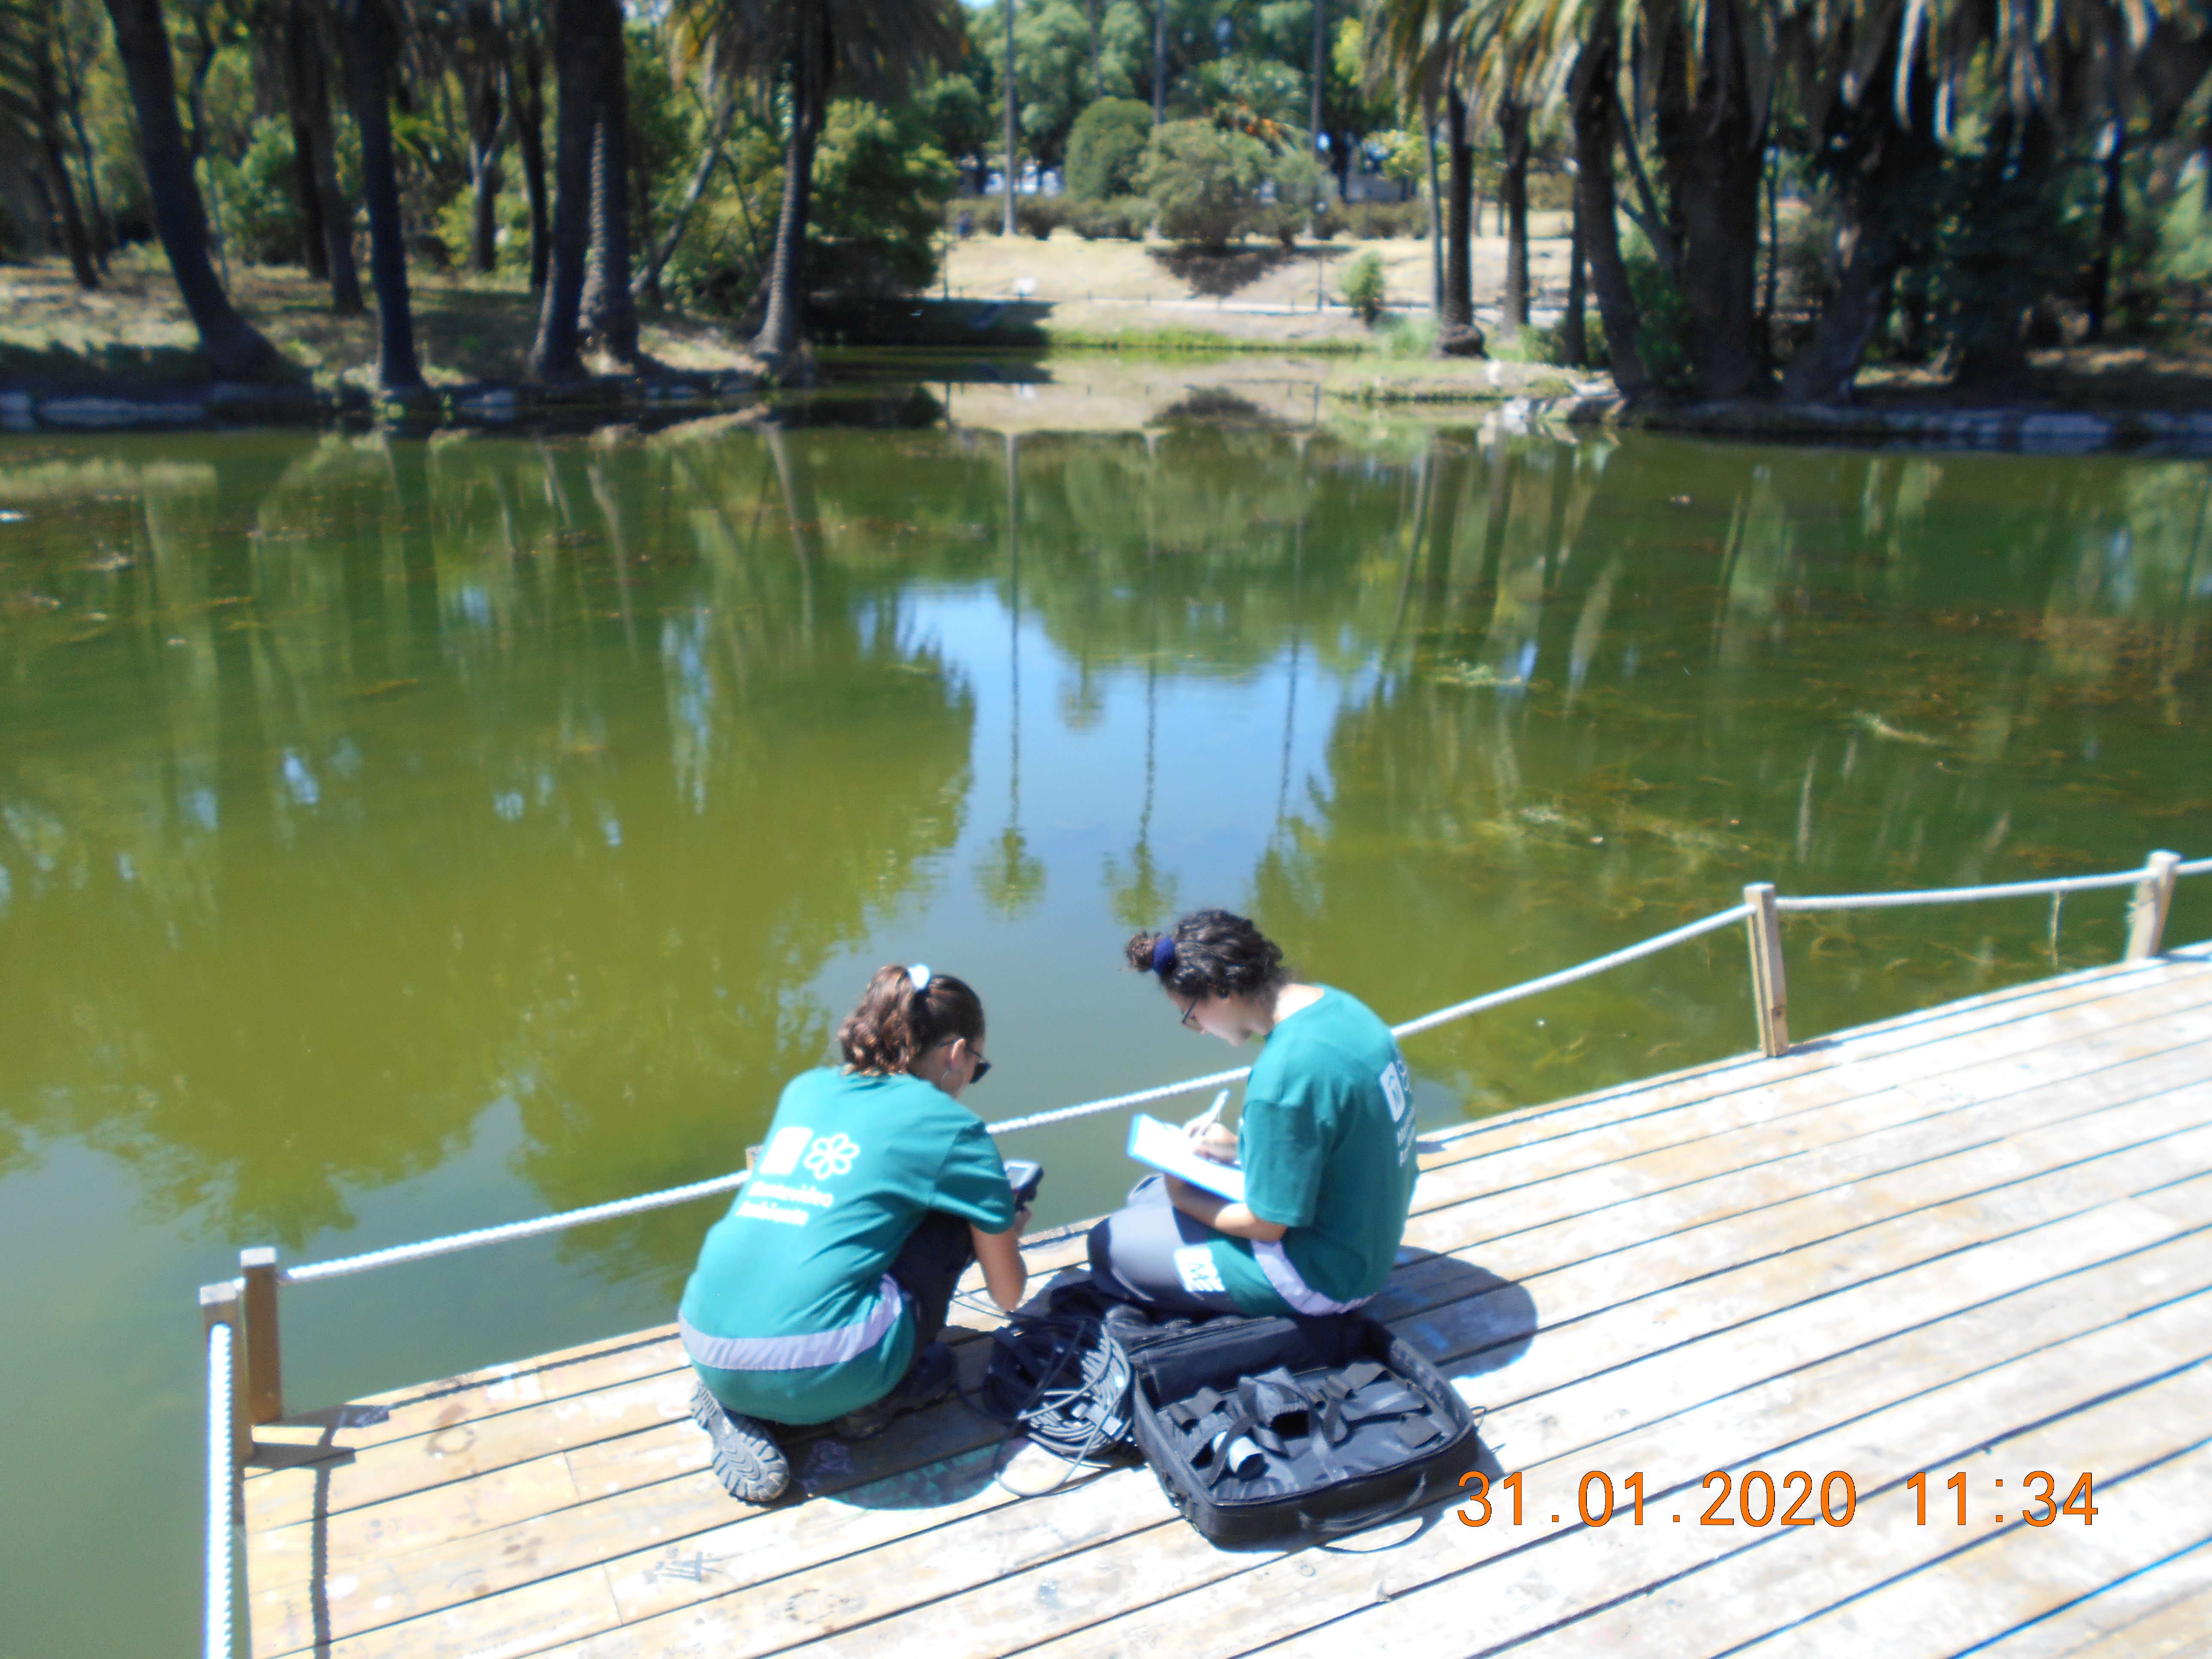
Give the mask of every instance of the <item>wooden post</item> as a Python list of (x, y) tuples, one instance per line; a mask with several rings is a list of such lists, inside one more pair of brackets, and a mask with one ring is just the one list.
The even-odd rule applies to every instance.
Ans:
[(1779, 1057), (1790, 1048), (1786, 1014), (1786, 983), (1775, 889), (1771, 883), (1747, 884), (1743, 899), (1752, 912), (1747, 920), (1753, 983), (1759, 1026), (1760, 1050), (1766, 1057)]
[(2160, 953), (2163, 932), (2176, 882), (2180, 854), (2163, 850), (2150, 854), (2144, 875), (2136, 887), (2130, 914), (2130, 929), (2125, 960), (2131, 962), (2145, 960)]
[(239, 1359), (245, 1370), (250, 1424), (275, 1422), (283, 1415), (278, 1296), (281, 1277), (274, 1247), (257, 1247), (241, 1250), (240, 1258), (242, 1278), (243, 1352)]
[[(206, 1332), (219, 1324), (228, 1326), (232, 1333), (231, 1399), (232, 1449), (234, 1465), (240, 1470), (253, 1453), (252, 1425), (249, 1413), (240, 1286), (234, 1280), (201, 1286), (198, 1295)], [(234, 1490), (234, 1501), (242, 1494)]]

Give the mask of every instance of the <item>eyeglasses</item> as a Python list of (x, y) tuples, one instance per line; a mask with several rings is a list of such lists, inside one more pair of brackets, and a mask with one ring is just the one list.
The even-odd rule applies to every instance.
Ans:
[(1183, 1010), (1180, 1022), (1182, 1026), (1188, 1029), (1196, 1030), (1200, 1029), (1195, 1020), (1195, 1011), (1202, 998), (1194, 997), (1190, 1004)]
[(992, 1062), (978, 1057), (970, 1075), (969, 1080), (970, 1084), (981, 1081), (992, 1069)]

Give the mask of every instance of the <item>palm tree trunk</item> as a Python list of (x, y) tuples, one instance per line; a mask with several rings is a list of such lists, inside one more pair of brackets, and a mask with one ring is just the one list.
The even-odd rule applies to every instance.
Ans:
[(1444, 239), (1443, 292), (1436, 348), (1438, 355), (1483, 355), (1484, 337), (1473, 323), (1472, 222), (1473, 160), (1466, 102), (1456, 84), (1446, 88), (1446, 145), (1448, 168)]
[(580, 301), (582, 326), (611, 355), (625, 363), (635, 362), (638, 354), (637, 321), (631, 291), (629, 142), (622, 9), (618, 0), (604, 0), (600, 7), (600, 88), (592, 152), (591, 234), (586, 283)]
[(1531, 112), (1526, 105), (1509, 99), (1501, 103), (1498, 118), (1504, 152), (1500, 192), (1500, 206), (1508, 244), (1502, 301), (1502, 335), (1510, 339), (1528, 324), (1529, 292), (1527, 179), (1530, 145)]
[[(1733, 399), (1769, 390), (1771, 384), (1757, 337), (1757, 261), (1764, 133), (1755, 128), (1741, 30), (1744, 21), (1734, 0), (1720, 0), (1706, 8), (1701, 64), (1693, 93), (1660, 99), (1658, 133), (1674, 203), (1681, 214), (1685, 231), (1680, 283), (1691, 320), (1690, 349), (1699, 399)], [(1662, 85), (1683, 88), (1684, 77), (1662, 73)]]
[(1652, 386), (1637, 345), (1638, 319), (1620, 246), (1613, 170), (1619, 41), (1617, 10), (1604, 5), (1592, 8), (1590, 33), (1581, 49), (1571, 82), (1570, 96), (1577, 155), (1577, 207), (1590, 277), (1604, 325), (1612, 374), (1620, 396), (1632, 404), (1650, 396)]
[(599, 85), (596, 25), (600, 0), (555, 0), (553, 46), (558, 101), (556, 192), (548, 276), (532, 363), (535, 374), (548, 380), (580, 379), (586, 374), (580, 355), (579, 312), (584, 287), (590, 234), (592, 158), (597, 127), (596, 96)]
[[(495, 269), (497, 252), (497, 195), (501, 183), (498, 149), (503, 121), (500, 94), (501, 78), (496, 64), (483, 64), (465, 93), (470, 138), (469, 161), (472, 197), (470, 269), (479, 273), (489, 273)], [(487, 51), (495, 43), (485, 41)]]
[(1005, 163), (1003, 172), (1004, 193), (1002, 235), (1010, 238), (1017, 234), (1016, 195), (1018, 153), (1018, 92), (1014, 28), (1016, 0), (1001, 0), (1006, 8), (1004, 95)]
[(351, 97), (362, 149), (362, 186), (370, 226), (372, 278), (377, 298), (380, 329), (379, 383), (388, 392), (420, 389), (422, 381), (414, 348), (402, 217), (390, 123), (387, 68), (397, 50), (384, 0), (342, 0)]
[(530, 226), (530, 283), (532, 293), (542, 293), (546, 285), (551, 241), (548, 209), (544, 131), (543, 63), (538, 42), (532, 37), (508, 63), (509, 105), (515, 119), (518, 148), (521, 158)]
[(779, 359), (796, 350), (803, 332), (805, 301), (803, 260), (811, 196), (811, 173), (823, 118), (826, 43), (817, 28), (805, 28), (793, 55), (791, 82), (791, 131), (787, 146), (785, 190), (768, 281), (768, 305), (763, 325), (753, 343), (756, 352)]
[(339, 187), (337, 168), (336, 139), (331, 106), (331, 87), (319, 41), (309, 55), (310, 71), (306, 106), (316, 190), (320, 202), (320, 219), (333, 313), (343, 315), (359, 315), (367, 309), (354, 255), (354, 210)]
[(296, 2), (283, 8), (277, 22), (283, 34), (276, 52), (294, 145), (294, 184), (299, 219), (301, 261), (309, 277), (320, 282), (328, 279), (328, 260), (322, 221), (322, 202), (316, 185), (313, 143), (307, 112), (307, 87), (318, 69), (307, 36), (312, 25)]
[(61, 221), (64, 244), (77, 286), (89, 292), (100, 285), (85, 226), (64, 153), (61, 100), (52, 60), (51, 24), (48, 21), (34, 46), (37, 128), (41, 155)]
[(1156, 128), (1164, 123), (1166, 82), (1166, 14), (1169, 0), (1154, 0), (1153, 63), (1153, 122)]
[(1560, 354), (1565, 367), (1579, 369), (1586, 367), (1589, 356), (1586, 330), (1586, 277), (1587, 257), (1583, 216), (1578, 198), (1572, 204), (1570, 264), (1566, 306), (1559, 329)]
[(289, 368), (283, 357), (233, 307), (210, 260), (207, 222), (177, 108), (173, 64), (159, 0), (105, 0), (136, 112), (153, 218), (181, 297), (199, 335), (201, 350), (219, 378), (243, 380), (277, 377)]

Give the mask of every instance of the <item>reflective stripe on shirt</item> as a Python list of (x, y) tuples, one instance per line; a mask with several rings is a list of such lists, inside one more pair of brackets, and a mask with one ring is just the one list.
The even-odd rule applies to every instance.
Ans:
[(696, 1330), (679, 1313), (679, 1330), (684, 1351), (694, 1362), (712, 1369), (733, 1371), (790, 1370), (830, 1364), (854, 1358), (873, 1348), (896, 1323), (905, 1304), (896, 1282), (886, 1273), (880, 1280), (878, 1299), (865, 1318), (855, 1323), (820, 1333), (752, 1338), (713, 1336)]
[(1373, 1298), (1370, 1296), (1340, 1303), (1310, 1288), (1287, 1255), (1280, 1242), (1255, 1242), (1254, 1255), (1269, 1282), (1287, 1304), (1300, 1313), (1316, 1316), (1344, 1312), (1358, 1307)]

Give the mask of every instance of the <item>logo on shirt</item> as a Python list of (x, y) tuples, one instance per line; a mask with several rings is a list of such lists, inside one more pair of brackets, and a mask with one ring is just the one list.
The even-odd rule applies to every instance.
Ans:
[(816, 1139), (802, 1160), (818, 1179), (825, 1181), (849, 1171), (860, 1149), (857, 1144), (841, 1132)]
[(1401, 1057), (1395, 1059), (1380, 1074), (1379, 1082), (1389, 1104), (1394, 1121), (1404, 1119), (1409, 1102), (1410, 1084), (1409, 1073)]
[(805, 1127), (792, 1126), (781, 1130), (766, 1148), (757, 1165), (757, 1175), (772, 1177), (788, 1176), (796, 1170), (801, 1154), (805, 1151), (811, 1138), (811, 1131)]

